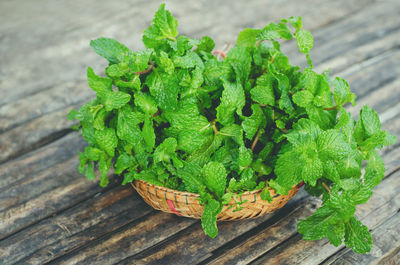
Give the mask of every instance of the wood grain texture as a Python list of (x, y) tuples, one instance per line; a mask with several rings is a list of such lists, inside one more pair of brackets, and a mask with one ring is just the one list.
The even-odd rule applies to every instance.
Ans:
[(126, 186), (99, 193), (87, 200), (59, 214), (46, 219), (3, 241), (0, 241), (0, 260), (6, 263), (19, 262), (27, 264), (42, 264), (53, 259), (65, 254), (69, 251), (76, 249), (97, 238), (101, 237), (129, 223), (135, 222), (135, 220), (154, 211), (142, 201), (130, 186)]
[[(135, 50), (141, 48), (141, 32), (149, 23), (160, 1), (146, 1), (146, 8), (140, 8), (144, 2), (119, 2), (111, 5), (106, 1), (69, 1), (67, 5), (56, 10), (50, 0), (41, 0), (34, 9), (28, 1), (13, 6), (10, 2), (0, 7), (3, 23), (0, 24), (1, 39), (0, 62), (7, 66), (0, 73), (2, 84), (0, 88), (4, 95), (0, 100), (0, 131), (11, 128), (17, 124), (57, 109), (66, 102), (77, 103), (87, 91), (77, 91), (81, 80), (85, 80), (85, 68), (90, 65), (97, 70), (104, 69), (105, 61), (89, 49), (88, 40), (101, 36), (115, 37)], [(312, 1), (308, 0), (298, 7), (293, 0), (287, 2), (285, 8), (280, 8), (280, 2), (255, 0), (247, 1), (245, 7), (241, 1), (231, 1), (229, 8), (221, 1), (204, 1), (183, 5), (178, 1), (168, 1), (167, 5), (179, 20), (181, 33), (199, 38), (206, 33), (216, 40), (217, 47), (221, 47), (226, 43), (234, 43), (237, 33), (245, 27), (262, 27), (268, 22), (295, 14), (307, 17), (306, 27), (312, 30), (336, 20), (367, 5), (371, 0), (343, 1), (321, 1), (318, 9), (310, 8)], [(26, 104), (25, 97), (38, 98), (37, 94), (48, 94), (60, 105), (49, 102), (48, 106)], [(15, 17), (15, 12), (7, 12), (7, 8), (22, 12), (25, 4), (29, 10), (31, 15)], [(28, 111), (19, 117), (15, 109), (22, 106), (28, 107)], [(67, 86), (76, 86), (70, 93), (63, 93)], [(53, 21), (51, 27), (42, 27), (46, 20)], [(25, 68), (22, 72), (18, 64), (24, 62)], [(31, 51), (28, 53), (20, 53), (23, 49)], [(42, 5), (47, 7), (44, 9), (38, 9)], [(15, 122), (10, 116), (17, 118)], [(17, 86), (21, 89), (11, 89)], [(56, 94), (55, 89), (61, 92)]]
[[(327, 240), (309, 241), (301, 240), (301, 236), (299, 235), (285, 242), (273, 250), (265, 254), (257, 260), (254, 264), (318, 264), (322, 262), (329, 256), (334, 254), (339, 249), (332, 245), (331, 246)], [(374, 229), (386, 220), (397, 213), (400, 207), (400, 195), (398, 191), (400, 188), (400, 183), (398, 179), (400, 176), (400, 169), (390, 176), (374, 189), (374, 193), (367, 204), (359, 205), (357, 208), (356, 214), (360, 220), (366, 224), (370, 229)]]
[(148, 215), (136, 222), (125, 226), (117, 232), (105, 237), (100, 240), (92, 242), (84, 247), (58, 259), (53, 261), (53, 264), (113, 264), (124, 259), (130, 255), (134, 255), (148, 248), (154, 247), (158, 248), (160, 243), (169, 238), (175, 238), (176, 233), (180, 234), (186, 229), (194, 224), (199, 224), (198, 220), (187, 218), (181, 218), (175, 215), (170, 214), (157, 211), (154, 214)]
[[(363, 255), (358, 255), (350, 251), (346, 251), (339, 257), (333, 258), (328, 261), (323, 263), (325, 265), (329, 264), (340, 265), (348, 264), (357, 265), (380, 264), (399, 264), (400, 260), (398, 259), (400, 250), (400, 225), (399, 227), (400, 219), (400, 214), (398, 211), (396, 214), (389, 218), (383, 223), (378, 227), (371, 232), (373, 239), (374, 245), (370, 253)], [(400, 201), (400, 196), (396, 199)]]
[[(85, 70), (80, 68), (81, 72), (75, 76), (79, 79), (71, 78), (67, 81), (58, 82), (45, 89), (30, 93), (9, 102), (0, 107), (0, 131), (3, 135), (0, 139), (0, 162), (7, 160), (27, 152), (51, 139), (61, 131), (66, 130), (74, 123), (66, 120), (65, 115), (73, 107), (77, 108), (85, 102), (88, 98), (93, 96), (93, 92), (89, 89), (84, 80)], [(226, 36), (228, 43), (233, 43), (237, 32), (247, 25), (245, 21), (252, 18), (254, 26), (262, 27), (266, 17), (275, 20), (288, 15), (296, 8), (290, 5), (286, 8), (278, 12), (271, 12), (272, 9), (267, 9), (257, 1), (250, 1), (244, 13), (237, 11), (241, 5), (235, 2), (231, 10), (224, 11), (234, 13), (237, 20), (237, 15), (243, 16), (243, 20), (232, 21), (228, 28), (219, 28), (220, 23), (216, 23), (215, 28), (188, 22), (182, 22), (183, 26), (189, 23), (190, 29), (183, 31), (187, 34), (199, 37), (207, 32), (219, 42), (222, 33), (230, 35)], [(335, 2), (322, 2), (321, 9), (336, 9), (335, 13), (328, 16), (321, 16), (320, 10), (315, 9), (303, 10), (305, 3), (297, 12), (306, 16), (313, 22), (306, 26), (310, 29), (318, 28), (329, 23), (336, 20), (347, 12), (361, 9), (362, 13), (371, 10), (364, 8), (368, 1), (361, 1), (357, 4), (346, 1), (339, 1)], [(207, 16), (211, 16), (207, 23), (221, 19), (218, 8), (212, 9), (203, 2), (198, 5), (185, 7), (187, 12), (192, 12), (191, 20), (200, 20), (200, 16), (203, 9), (208, 9)], [(65, 54), (51, 53), (48, 59), (53, 61), (44, 64), (53, 70), (64, 65), (59, 65), (59, 60), (66, 60), (58, 57)], [(94, 52), (89, 49), (88, 45), (80, 47), (73, 45), (77, 50), (78, 54), (72, 56), (68, 54), (68, 61), (75, 57), (78, 61), (85, 57), (78, 52), (83, 52), (95, 56)], [(304, 58), (297, 52), (297, 48), (293, 42), (289, 49), (293, 54), (292, 59)], [(72, 31), (79, 35), (89, 34), (85, 26), (81, 25)], [(104, 66), (104, 59), (94, 56), (93, 63), (89, 62), (92, 66)], [(113, 25), (113, 30), (119, 27), (124, 27), (125, 20), (112, 21), (106, 20)], [(339, 48), (342, 40), (336, 38), (332, 41), (320, 43), (322, 45), (334, 45)], [(247, 12), (257, 5), (264, 7), (251, 16)], [(372, 34), (376, 28), (370, 27), (365, 27), (366, 29), (355, 36), (366, 33)], [(386, 50), (393, 46), (393, 42), (384, 42)], [(140, 37), (134, 34), (137, 38), (132, 45), (139, 45)], [(13, 90), (5, 95), (11, 96), (21, 90)], [(325, 53), (319, 53), (317, 58), (326, 59)], [(39, 29), (30, 34), (46, 34)], [(115, 7), (109, 12), (121, 12), (120, 8)], [(178, 19), (182, 11), (178, 6), (176, 10)], [(126, 28), (126, 34), (137, 29)], [(116, 35), (122, 42), (126, 40), (122, 36)], [(25, 86), (32, 86), (32, 82), (24, 83)], [(77, 70), (76, 66), (73, 70), (68, 68), (68, 72)], [(342, 29), (342, 22), (336, 28)], [(271, 3), (268, 7), (273, 8), (275, 4)], [(139, 14), (134, 14), (138, 21)], [(387, 18), (378, 14), (377, 17)], [(25, 87), (24, 92), (31, 88)], [(89, 6), (94, 3), (84, 3)], [(46, 82), (52, 77), (46, 77)], [(5, 82), (1, 87), (7, 87)], [(182, 16), (183, 21), (188, 17)], [(58, 124), (50, 127), (49, 124)], [(172, 7), (175, 2), (170, 2)], [(27, 22), (21, 22), (23, 26)], [(124, 35), (127, 39), (130, 35)], [(134, 41), (130, 37), (128, 41)], [(55, 30), (60, 28), (56, 25)], [(200, 25), (204, 27), (197, 29)], [(34, 58), (36, 64), (38, 59)], [(349, 53), (349, 57), (354, 56)], [(345, 17), (344, 21), (349, 20)], [(100, 14), (99, 19), (103, 17)], [(358, 45), (354, 45), (353, 49)]]
[[(0, 264), (42, 264), (48, 262), (64, 264), (190, 264), (198, 262), (220, 264), (246, 264), (250, 262), (274, 264), (315, 264), (323, 261), (327, 264), (396, 264), (399, 259), (398, 231), (400, 146), (396, 144), (382, 151), (389, 177), (378, 186), (374, 196), (368, 203), (358, 208), (358, 215), (372, 228), (376, 246), (370, 255), (354, 255), (346, 249), (334, 248), (325, 241), (305, 242), (296, 233), (297, 220), (310, 214), (318, 202), (306, 196), (304, 191), (292, 200), (289, 205), (277, 213), (254, 220), (220, 224), (220, 236), (213, 240), (205, 236), (198, 221), (153, 211), (128, 187), (119, 187), (119, 178), (113, 178), (111, 187), (103, 190), (94, 182), (87, 181), (77, 173), (77, 152), (86, 145), (79, 135), (68, 130), (73, 123), (66, 120), (65, 116), (71, 108), (77, 108), (95, 94), (86, 85), (85, 70), (90, 64), (99, 74), (107, 63), (89, 49), (88, 40), (103, 36), (115, 37), (133, 49), (140, 49), (141, 32), (149, 23), (160, 1), (77, 1), (0, 1), (0, 239)], [(303, 15), (305, 27), (313, 32), (315, 44), (311, 55), (319, 72), (331, 66), (333, 73), (348, 79), (352, 88), (358, 94), (357, 107), (348, 109), (356, 115), (363, 104), (368, 104), (377, 110), (384, 123), (384, 128), (400, 136), (400, 5), (399, 1), (345, 0), (334, 1), (322, 0), (317, 5), (311, 0), (301, 1), (287, 0), (283, 2), (267, 0), (231, 1), (229, 7), (223, 0), (187, 2), (167, 0), (167, 6), (179, 20), (181, 33), (199, 38), (206, 33), (215, 39), (218, 47), (223, 47), (225, 43), (233, 43), (238, 32), (246, 27), (262, 27), (268, 22), (292, 15)], [(304, 64), (304, 57), (298, 53), (294, 42), (281, 45), (289, 54), (292, 64)]]

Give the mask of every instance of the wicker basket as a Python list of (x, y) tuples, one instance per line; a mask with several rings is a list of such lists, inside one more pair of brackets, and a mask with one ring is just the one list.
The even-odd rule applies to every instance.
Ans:
[[(178, 191), (163, 187), (150, 184), (143, 181), (135, 181), (132, 185), (148, 204), (155, 209), (185, 217), (197, 218), (201, 218), (203, 211), (203, 207), (198, 200), (200, 198), (199, 194)], [(272, 212), (282, 207), (300, 190), (304, 183), (300, 183), (294, 187), (287, 195), (277, 195), (274, 190), (270, 189), (269, 190), (273, 199), (271, 203), (260, 198), (261, 190), (245, 192), (242, 195), (232, 199), (229, 205), (224, 205), (222, 211), (218, 216), (218, 221), (224, 221), (254, 218), (258, 217), (266, 213)], [(234, 207), (228, 207), (235, 203), (235, 199), (244, 203), (240, 206), (244, 208), (238, 211), (234, 211)]]

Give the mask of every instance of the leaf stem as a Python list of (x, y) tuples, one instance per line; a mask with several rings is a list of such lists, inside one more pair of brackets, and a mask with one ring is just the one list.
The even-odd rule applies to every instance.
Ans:
[(277, 129), (286, 134), (287, 132), (288, 134), (288, 130), (286, 129), (281, 129), (279, 128)]
[(327, 111), (334, 110), (335, 110), (339, 107), (337, 106), (331, 106), (333, 107), (325, 108), (323, 109)]
[(161, 112), (159, 109), (158, 111), (151, 116), (151, 117), (155, 117), (161, 114)]
[(330, 189), (328, 185), (324, 182), (322, 182), (322, 186), (329, 192), (327, 193), (330, 193)]
[(150, 62), (150, 63), (149, 67), (145, 70), (144, 71), (134, 72), (134, 74), (138, 75), (145, 74), (149, 73), (154, 67), (154, 63)]
[(226, 53), (224, 51), (220, 50), (216, 50), (211, 53), (215, 56), (218, 55), (220, 55), (224, 60), (226, 57)]
[(260, 131), (259, 127), (256, 134), (256, 135), (253, 142), (251, 146), (251, 150), (254, 151), (256, 145), (259, 139)]
[(215, 124), (216, 122), (214, 121), (216, 120), (212, 121), (212, 128), (215, 134), (218, 134), (219, 132)]

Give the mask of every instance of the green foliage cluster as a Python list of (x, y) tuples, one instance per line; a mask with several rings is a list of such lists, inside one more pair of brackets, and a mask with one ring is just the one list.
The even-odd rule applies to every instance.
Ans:
[[(205, 233), (214, 238), (218, 233), (216, 217), (226, 203), (236, 194), (257, 189), (264, 189), (262, 196), (264, 200), (272, 200), (267, 187), (273, 188), (280, 194), (286, 194), (295, 185), (303, 181), (308, 192), (315, 196), (322, 196), (322, 206), (311, 216), (299, 222), (298, 229), (306, 241), (326, 238), (337, 247), (343, 242), (357, 253), (368, 252), (373, 242), (368, 229), (354, 215), (357, 204), (366, 203), (372, 194), (372, 189), (383, 179), (385, 170), (383, 162), (376, 150), (395, 141), (393, 136), (382, 130), (378, 115), (368, 106), (363, 106), (358, 122), (342, 107), (347, 103), (355, 104), (355, 96), (344, 79), (337, 77), (331, 81), (328, 71), (320, 75), (314, 71), (309, 53), (313, 46), (313, 38), (310, 32), (303, 29), (301, 17), (293, 17), (269, 24), (264, 29), (246, 29), (239, 34), (235, 45), (222, 60), (213, 55), (214, 41), (206, 36), (198, 40), (178, 34), (176, 19), (161, 5), (148, 29), (142, 33), (145, 50), (134, 52), (112, 38), (98, 38), (90, 43), (95, 52), (107, 59), (109, 64), (105, 71), (106, 77), (99, 77), (88, 67), (87, 76), (89, 85), (97, 94), (97, 98), (67, 115), (71, 119), (78, 119), (83, 136), (89, 145), (80, 156), (79, 170), (89, 179), (95, 179), (95, 167), (100, 170), (100, 186), (108, 185), (107, 173), (113, 165), (116, 174), (124, 175), (123, 185), (136, 179), (178, 190), (199, 193), (204, 209), (202, 224)], [(306, 55), (308, 66), (304, 69), (290, 65), (288, 57), (281, 51), (278, 40), (295, 39), (300, 52)], [(366, 161), (365, 174), (361, 173), (362, 161)]]

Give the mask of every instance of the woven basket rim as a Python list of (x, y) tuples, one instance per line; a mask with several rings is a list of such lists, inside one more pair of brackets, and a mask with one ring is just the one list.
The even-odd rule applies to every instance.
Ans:
[[(185, 196), (187, 197), (200, 198), (200, 194), (196, 193), (189, 192), (185, 191), (180, 191), (161, 186), (156, 185), (142, 180), (135, 180), (135, 182), (144, 183), (142, 184), (152, 186), (154, 187), (165, 192), (174, 193), (177, 195)], [(246, 191), (241, 194), (241, 196), (257, 194), (256, 193), (262, 192), (263, 189), (258, 189), (256, 190), (250, 191)], [(294, 186), (294, 187), (300, 185), (300, 187), (303, 186), (304, 182), (300, 182), (300, 183)], [(130, 183), (134, 189), (136, 189), (135, 185), (132, 182)], [(268, 189), (269, 190), (274, 192), (275, 194), (275, 190), (274, 190), (269, 187), (267, 187)], [(237, 194), (239, 193), (234, 193)]]

